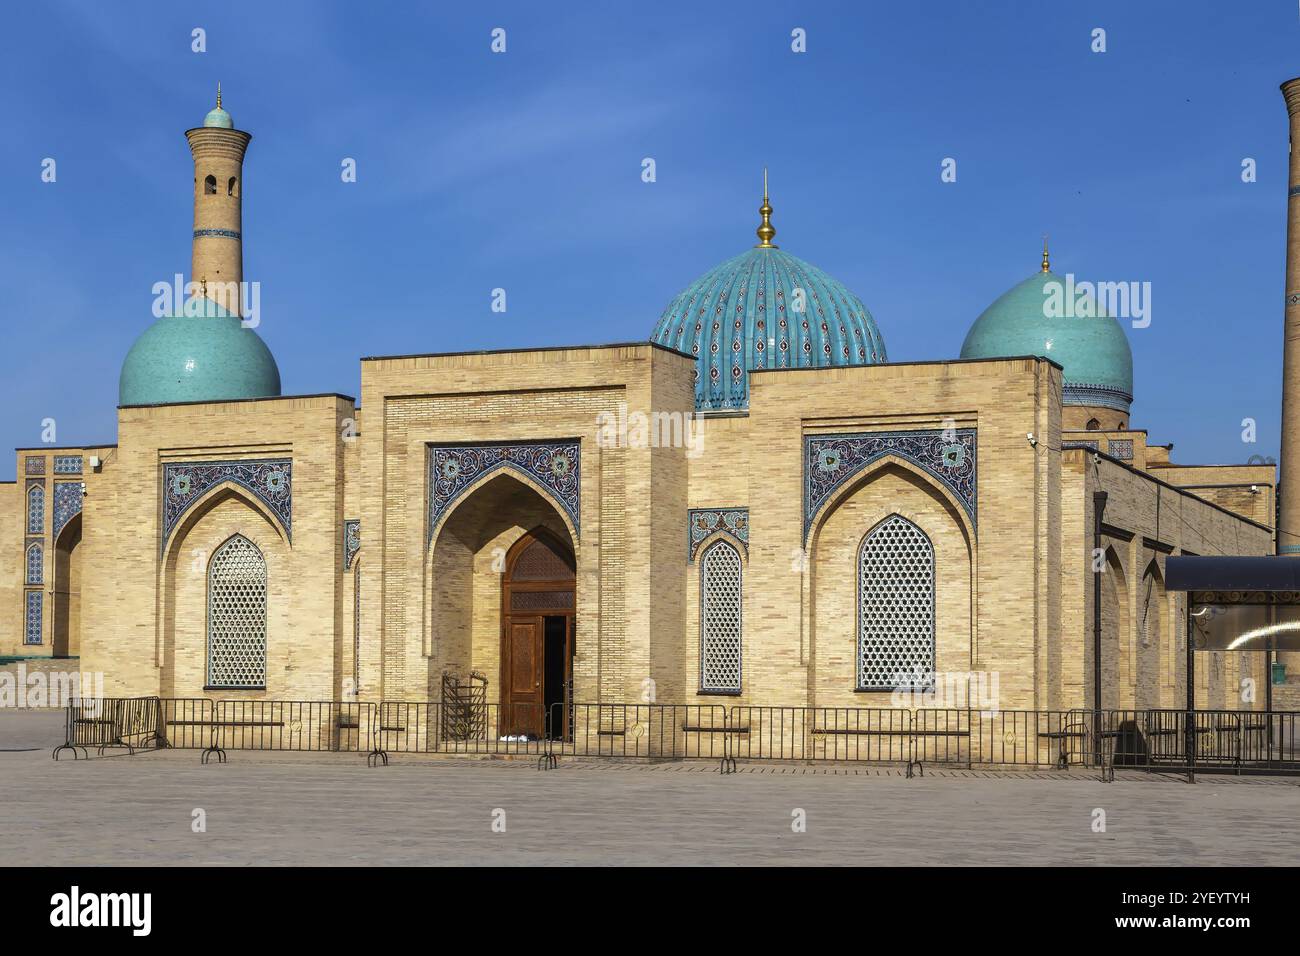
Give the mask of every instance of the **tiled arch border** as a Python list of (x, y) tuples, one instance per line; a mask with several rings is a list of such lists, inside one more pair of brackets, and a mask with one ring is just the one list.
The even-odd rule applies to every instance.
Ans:
[(442, 519), (462, 496), (487, 476), (497, 471), (514, 471), (546, 490), (571, 522), (575, 537), (580, 535), (581, 446), (577, 439), (428, 446), (427, 456), (428, 506), (428, 537), (430, 542)]
[(292, 527), (292, 458), (183, 462), (165, 463), (163, 467), (162, 496), (162, 528), (160, 536), (160, 552), (165, 551), (172, 534), (192, 507), (205, 498), (208, 492), (225, 483), (231, 483), (248, 492), (266, 506), (283, 527), (286, 537), (291, 541)]
[(933, 478), (953, 496), (966, 512), (973, 530), (977, 528), (977, 428), (962, 428), (804, 435), (803, 455), (803, 540), (806, 545), (814, 518), (838, 490), (864, 472), (881, 459), (892, 455), (915, 466)]

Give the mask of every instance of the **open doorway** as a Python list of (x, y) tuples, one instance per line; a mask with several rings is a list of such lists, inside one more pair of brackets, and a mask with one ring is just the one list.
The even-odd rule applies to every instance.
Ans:
[(559, 539), (541, 528), (523, 535), (507, 554), (502, 584), (501, 710), (501, 734), (539, 739), (548, 731), (554, 736), (562, 737), (568, 734), (567, 700), (572, 670), (576, 575), (573, 554)]
[(572, 617), (555, 615), (543, 617), (544, 654), (543, 697), (552, 735), (566, 740), (568, 735), (571, 669), (571, 637), (570, 632)]

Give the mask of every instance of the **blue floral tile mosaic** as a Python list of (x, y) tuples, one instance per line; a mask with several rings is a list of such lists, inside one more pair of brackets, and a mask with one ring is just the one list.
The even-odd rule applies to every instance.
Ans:
[(276, 459), (169, 463), (164, 465), (162, 494), (163, 502), (163, 520), (160, 549), (164, 548), (171, 534), (188, 509), (214, 487), (226, 482), (231, 482), (245, 489), (265, 505), (280, 521), (291, 540), (292, 532), (292, 459)]
[(883, 457), (894, 455), (922, 469), (952, 493), (969, 515), (973, 527), (977, 524), (977, 430), (972, 428), (956, 429), (806, 435), (804, 439), (804, 537), (806, 541), (813, 517), (838, 489)]
[(715, 533), (720, 532), (741, 546), (742, 553), (747, 554), (749, 539), (749, 517), (747, 508), (718, 508), (714, 509), (689, 509), (688, 514), (688, 562), (693, 564), (703, 541)]
[(429, 496), (429, 534), (433, 531), (441, 517), (464, 491), (483, 476), (497, 470), (513, 470), (525, 475), (551, 492), (569, 517), (576, 532), (580, 532), (580, 443), (576, 440), (550, 441), (475, 445), (430, 446), (428, 454)]

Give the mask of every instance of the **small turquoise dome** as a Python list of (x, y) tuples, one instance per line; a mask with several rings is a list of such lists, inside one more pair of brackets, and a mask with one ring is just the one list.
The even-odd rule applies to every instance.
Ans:
[(649, 340), (697, 356), (694, 385), (698, 409), (745, 409), (749, 403), (748, 371), (758, 369), (867, 365), (887, 362), (885, 345), (873, 317), (860, 300), (843, 285), (820, 270), (774, 246), (757, 246), (705, 273), (671, 301), (652, 332)]
[(253, 329), (244, 327), (240, 318), (210, 300), (197, 297), (188, 300), (181, 315), (169, 315), (158, 319), (138, 337), (125, 358), (119, 379), (119, 406), (245, 399), (279, 396), (281, 387), (278, 367), (269, 349)]
[[(969, 330), (961, 350), (961, 358), (982, 358), (1036, 355), (1052, 359), (1063, 367), (1063, 404), (1097, 406), (1128, 412), (1133, 394), (1132, 355), (1127, 337), (1118, 320), (1105, 314), (1101, 306), (1092, 297), (1092, 316), (1082, 316), (1076, 311), (1056, 314), (1069, 307), (1065, 298), (1066, 280), (1048, 270), (1031, 276), (1002, 295), (981, 314)], [(1062, 309), (1048, 309), (1049, 302), (1062, 305)]]
[(204, 127), (216, 127), (228, 129), (233, 129), (233, 121), (230, 114), (222, 108), (218, 106), (206, 114), (203, 124)]

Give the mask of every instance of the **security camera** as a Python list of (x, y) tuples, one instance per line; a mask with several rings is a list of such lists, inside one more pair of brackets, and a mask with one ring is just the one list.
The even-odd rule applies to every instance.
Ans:
[(1031, 446), (1036, 446), (1038, 442), (1033, 433), (1029, 431), (1026, 436), (1027, 440)]
[(1092, 460), (1094, 465), (1099, 464), (1100, 460), (1100, 454), (1094, 451), (1092, 455)]

